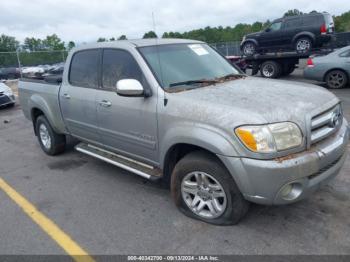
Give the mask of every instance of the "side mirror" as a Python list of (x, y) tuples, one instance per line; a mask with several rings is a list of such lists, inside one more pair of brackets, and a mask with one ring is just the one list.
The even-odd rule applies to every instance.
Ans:
[(119, 80), (116, 85), (117, 91), (116, 91), (118, 95), (123, 96), (143, 96), (144, 94), (144, 90), (141, 84), (138, 80), (132, 79), (121, 79), (123, 80)]
[(271, 28), (267, 28), (266, 27), (265, 32), (270, 32), (271, 30)]

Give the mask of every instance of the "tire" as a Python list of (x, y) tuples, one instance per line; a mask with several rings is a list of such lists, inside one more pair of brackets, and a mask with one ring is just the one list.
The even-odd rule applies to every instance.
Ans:
[[(182, 213), (189, 217), (212, 224), (219, 225), (232, 225), (238, 223), (244, 216), (247, 212), (250, 204), (244, 199), (234, 180), (225, 167), (214, 156), (203, 151), (195, 151), (187, 155), (176, 164), (171, 177), (171, 191), (175, 204)], [(198, 176), (208, 183), (201, 184), (201, 188), (197, 186), (191, 181)], [(210, 203), (214, 203), (214, 199), (210, 199), (214, 190), (219, 197), (214, 197), (219, 204), (214, 206), (220, 205), (221, 209), (216, 209)], [(189, 206), (194, 203), (196, 196), (198, 200), (193, 207), (198, 211), (192, 210)], [(216, 212), (210, 212), (209, 203), (212, 209)], [(201, 212), (197, 209), (202, 205)], [(190, 183), (190, 187), (185, 186)], [(192, 193), (188, 193), (189, 189)]]
[(47, 155), (52, 155), (50, 156), (56, 155), (62, 153), (65, 149), (66, 142), (66, 138), (65, 135), (57, 134), (53, 129), (48, 121), (45, 116), (41, 115), (36, 119), (35, 129), (38, 139), (39, 143), (42, 149)]
[(242, 49), (243, 55), (248, 56), (252, 56), (257, 53), (257, 47), (255, 43), (249, 41), (249, 42), (244, 43), (242, 47)]
[(312, 40), (308, 37), (301, 37), (297, 39), (295, 43), (295, 51), (299, 54), (308, 54), (311, 50), (313, 46)]
[(327, 85), (328, 88), (333, 89), (340, 89), (345, 87), (348, 83), (348, 78), (347, 74), (343, 71), (339, 70), (332, 70), (326, 74), (325, 81)]
[(280, 64), (274, 61), (266, 61), (261, 65), (260, 70), (261, 75), (266, 78), (277, 78), (281, 75), (282, 71), (282, 68)]

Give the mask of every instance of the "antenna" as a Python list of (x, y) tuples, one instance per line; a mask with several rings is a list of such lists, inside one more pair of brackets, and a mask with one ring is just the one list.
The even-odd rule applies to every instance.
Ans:
[[(157, 55), (158, 61), (160, 72), (161, 83), (163, 84), (163, 74), (162, 69), (160, 56), (159, 52), (158, 35), (156, 31), (156, 25), (154, 13), (152, 10), (152, 18), (153, 26), (153, 30), (157, 37), (155, 38), (156, 44)], [(166, 97), (166, 92), (164, 92), (164, 106), (166, 106), (168, 101), (168, 99)]]

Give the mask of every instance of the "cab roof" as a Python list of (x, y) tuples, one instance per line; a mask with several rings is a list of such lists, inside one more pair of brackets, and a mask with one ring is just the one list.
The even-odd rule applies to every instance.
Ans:
[(167, 38), (163, 39), (163, 38), (159, 39), (153, 38), (151, 39), (146, 39), (124, 40), (120, 40), (104, 42), (100, 42), (91, 44), (85, 44), (78, 47), (73, 50), (74, 51), (97, 48), (115, 48), (138, 47), (153, 46), (157, 45), (178, 44), (186, 44), (205, 43), (203, 42), (194, 40), (186, 39), (175, 39)]

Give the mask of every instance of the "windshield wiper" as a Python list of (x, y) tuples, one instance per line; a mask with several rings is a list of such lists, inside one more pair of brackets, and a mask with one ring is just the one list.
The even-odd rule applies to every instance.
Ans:
[(225, 75), (221, 77), (217, 78), (217, 80), (227, 80), (231, 78), (239, 78), (246, 77), (246, 75), (244, 74), (237, 74), (232, 73)]
[(200, 79), (202, 80), (191, 80), (180, 82), (171, 83), (169, 86), (170, 87), (185, 85), (201, 84), (202, 83), (211, 85), (212, 84), (218, 83), (218, 81), (216, 80)]

